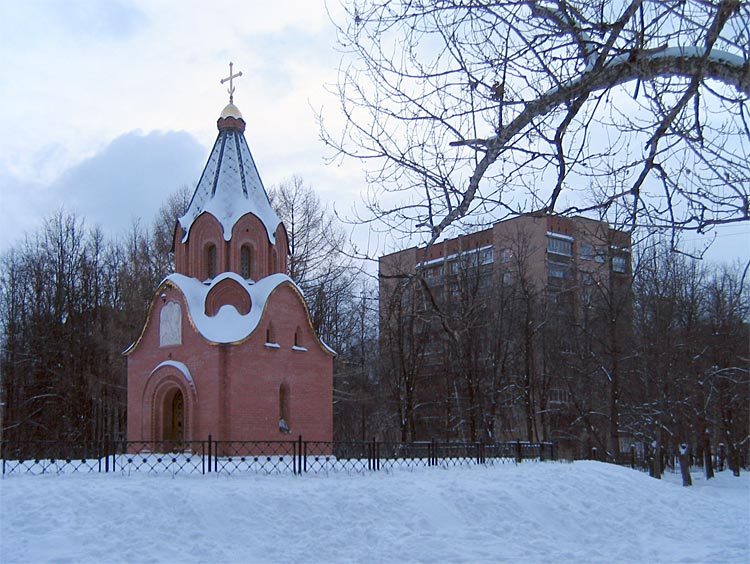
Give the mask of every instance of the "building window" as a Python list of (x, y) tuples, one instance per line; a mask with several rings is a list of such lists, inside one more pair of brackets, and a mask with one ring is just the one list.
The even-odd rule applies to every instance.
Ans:
[(570, 270), (568, 266), (555, 263), (549, 263), (548, 267), (549, 269), (549, 275), (551, 278), (562, 279), (568, 278)]
[(478, 279), (478, 290), (487, 290), (492, 287), (492, 275), (491, 271), (487, 271), (489, 272), (484, 272), (479, 274)]
[(581, 243), (580, 248), (580, 258), (584, 260), (593, 260), (594, 256), (594, 250), (593, 245), (586, 243)]
[(289, 395), (289, 389), (287, 383), (282, 383), (279, 387), (279, 429), (281, 433), (286, 434), (290, 433)]
[(272, 324), (271, 326), (270, 322), (266, 329), (266, 344), (275, 343), (275, 334)]
[(488, 264), (492, 264), (494, 260), (493, 252), (493, 248), (488, 248), (479, 250), (479, 256), (478, 258), (479, 264), (483, 265)]
[(504, 285), (511, 285), (513, 282), (513, 273), (511, 272), (504, 272), (503, 275), (502, 280)]
[(572, 252), (573, 242), (572, 238), (564, 238), (557, 236), (548, 235), (548, 252), (566, 256), (572, 256)]
[(213, 278), (216, 276), (217, 268), (217, 256), (216, 245), (210, 244), (207, 249), (206, 255), (207, 267), (207, 278)]
[(549, 389), (549, 402), (552, 404), (561, 404), (563, 405), (572, 403), (572, 395), (570, 391), (557, 389)]
[(585, 287), (582, 291), (581, 297), (582, 305), (586, 307), (592, 307), (593, 301), (593, 293), (591, 287)]
[(252, 251), (249, 245), (242, 245), (241, 250), (240, 264), (241, 276), (246, 279), (252, 278)]
[(591, 273), (587, 272), (581, 272), (580, 274), (581, 278), (581, 282), (584, 286), (588, 286), (593, 284), (594, 282)]
[(455, 261), (450, 262), (449, 268), (451, 274), (455, 274), (459, 272), (459, 262), (454, 260)]
[(424, 269), (424, 277), (427, 279), (431, 279), (440, 277), (443, 273), (443, 269), (442, 265), (437, 267), (427, 268)]
[(500, 256), (500, 261), (505, 263), (506, 262), (510, 262), (513, 258), (514, 254), (512, 250), (513, 249), (509, 249), (505, 248), (507, 249), (502, 249)]
[(614, 256), (612, 259), (612, 271), (619, 273), (627, 273), (627, 261), (626, 257), (618, 256)]

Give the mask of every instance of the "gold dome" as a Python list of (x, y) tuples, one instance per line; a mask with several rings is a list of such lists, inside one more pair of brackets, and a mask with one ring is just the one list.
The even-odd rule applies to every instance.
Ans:
[(231, 117), (239, 119), (243, 119), (240, 111), (233, 103), (229, 103), (221, 112), (220, 119)]

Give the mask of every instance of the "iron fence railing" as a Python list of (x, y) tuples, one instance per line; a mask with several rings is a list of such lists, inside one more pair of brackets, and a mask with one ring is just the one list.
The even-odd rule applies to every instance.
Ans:
[(408, 443), (370, 442), (336, 442), (306, 441), (300, 436), (296, 440), (274, 441), (215, 441), (209, 436), (207, 440), (182, 442), (150, 441), (102, 441), (83, 444), (63, 441), (0, 442), (0, 458), (2, 462), (2, 475), (29, 474), (115, 473), (126, 474), (236, 474), (240, 473), (291, 474), (342, 472), (356, 473), (415, 467), (448, 467), (460, 465), (518, 463), (531, 460), (539, 461), (556, 459), (554, 443), (509, 442), (505, 443), (462, 443), (433, 441)]
[[(653, 475), (667, 471), (674, 473), (679, 472), (679, 454), (672, 448), (660, 447), (656, 450), (648, 447), (639, 449), (634, 444), (629, 450), (620, 452), (616, 455), (593, 447), (588, 456), (581, 458), (615, 464)], [(696, 456), (688, 453), (688, 468), (695, 470), (700, 469), (704, 470), (707, 463), (706, 455), (709, 459), (714, 472), (719, 472), (733, 468), (724, 444), (720, 444), (716, 450)], [(747, 451), (737, 451), (735, 464), (739, 468), (750, 470), (750, 456), (747, 455)]]

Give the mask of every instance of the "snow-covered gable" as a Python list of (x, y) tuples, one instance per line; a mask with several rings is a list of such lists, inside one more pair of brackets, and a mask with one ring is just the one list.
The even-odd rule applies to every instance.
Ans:
[(214, 216), (222, 225), (224, 240), (230, 241), (234, 224), (245, 214), (250, 213), (258, 217), (265, 227), (269, 241), (275, 245), (275, 233), (280, 221), (271, 205), (242, 131), (232, 128), (221, 129), (189, 206), (184, 216), (178, 219), (183, 230), (183, 242), (187, 241), (191, 226), (201, 213), (207, 212)]
[[(212, 279), (210, 283), (204, 283), (196, 279), (180, 274), (171, 274), (165, 280), (179, 289), (184, 296), (192, 324), (202, 337), (211, 343), (228, 344), (244, 341), (258, 326), (269, 298), (276, 288), (288, 282), (302, 297), (302, 291), (288, 275), (278, 273), (265, 277), (257, 282), (246, 280), (234, 272), (225, 272)], [(251, 303), (250, 311), (243, 315), (232, 305), (223, 305), (214, 316), (210, 316), (205, 313), (206, 299), (213, 288), (226, 279), (231, 279), (247, 292)], [(332, 349), (319, 340), (323, 349), (335, 355)]]

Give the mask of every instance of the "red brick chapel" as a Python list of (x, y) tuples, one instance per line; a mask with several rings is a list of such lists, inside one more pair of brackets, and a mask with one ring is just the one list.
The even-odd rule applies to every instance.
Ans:
[(185, 441), (205, 439), (210, 433), (215, 440), (281, 440), (300, 434), (312, 441), (332, 441), (333, 352), (315, 334), (303, 294), (287, 273), (288, 246), (286, 229), (272, 208), (244, 136), (245, 123), (231, 96), (234, 89), (230, 84), (230, 101), (218, 119), (218, 136), (185, 215), (177, 220), (174, 237), (175, 271), (164, 280), (154, 294), (142, 332), (125, 353), (128, 361), (128, 439), (134, 441)]

